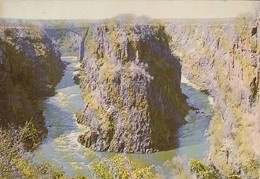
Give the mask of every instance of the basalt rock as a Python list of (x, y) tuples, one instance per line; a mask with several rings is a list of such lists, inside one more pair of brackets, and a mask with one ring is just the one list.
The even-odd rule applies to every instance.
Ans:
[(80, 84), (85, 104), (82, 110), (77, 113), (77, 121), (87, 126), (88, 130), (79, 137), (79, 142), (89, 148), (99, 151), (106, 151), (136, 153), (149, 153), (161, 150), (167, 150), (174, 147), (173, 141), (173, 137), (177, 128), (186, 121), (184, 119), (188, 109), (185, 99), (180, 88), (181, 68), (178, 57), (172, 55), (169, 45), (170, 37), (166, 34), (164, 26), (160, 25), (119, 25), (104, 23), (91, 27), (86, 38), (86, 43), (84, 59), (82, 61), (80, 77)]
[(50, 39), (46, 33), (42, 31), (37, 27), (22, 27), (20, 28), (13, 27), (0, 30), (0, 123), (1, 127), (6, 127), (10, 124), (14, 124), (22, 127), (26, 121), (32, 121), (35, 126), (40, 132), (42, 134), (48, 130), (44, 126), (44, 118), (42, 114), (41, 103), (41, 98), (55, 94), (54, 93), (54, 86), (58, 83), (62, 76), (64, 66), (61, 61), (59, 51), (54, 42)]
[(213, 162), (228, 174), (235, 172), (248, 175), (241, 178), (254, 178), (259, 175), (258, 171), (260, 155), (259, 151), (260, 145), (259, 140), (260, 134), (259, 121), (260, 95), (259, 91), (260, 85), (260, 43), (259, 39), (260, 35), (260, 25), (259, 18), (246, 17), (242, 17), (234, 20), (210, 21), (187, 22), (182, 24), (170, 24), (169, 29), (173, 39), (172, 44), (173, 52), (179, 56), (182, 61), (183, 73), (189, 80), (205, 89), (213, 97), (215, 105), (215, 110), (213, 118), (210, 125), (210, 140), (211, 144), (210, 151), (210, 157)]

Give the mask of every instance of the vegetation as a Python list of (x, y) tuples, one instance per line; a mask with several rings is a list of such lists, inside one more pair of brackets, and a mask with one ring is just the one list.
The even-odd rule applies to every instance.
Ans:
[(206, 165), (200, 161), (195, 159), (191, 159), (189, 167), (191, 172), (192, 173), (196, 174), (197, 179), (198, 178), (209, 179), (215, 178), (213, 179), (218, 179), (223, 178), (219, 172), (213, 164), (207, 165)]
[(26, 121), (25, 125), (23, 126), (25, 127), (20, 127), (19, 132), (19, 134), (22, 140), (21, 142), (24, 144), (29, 148), (35, 148), (31, 145), (35, 145), (37, 144), (42, 140), (40, 136), (40, 132), (35, 128), (33, 123), (31, 122), (33, 121)]
[(60, 178), (64, 175), (62, 171), (52, 166), (50, 163), (46, 162), (39, 164), (32, 162), (32, 153), (28, 152), (23, 142), (28, 142), (28, 140), (35, 140), (35, 129), (33, 128), (31, 132), (30, 132), (29, 128), (32, 128), (33, 126), (31, 122), (27, 122), (25, 128), (15, 128), (13, 125), (9, 126), (9, 129), (4, 129), (0, 128), (0, 178), (56, 178)]
[[(259, 102), (259, 93), (256, 92), (259, 85), (256, 80), (259, 75), (256, 61), (259, 54), (259, 46), (256, 45), (258, 41), (256, 36), (257, 26), (251, 14), (235, 18), (233, 25), (218, 21), (211, 22), (209, 26), (199, 25), (199, 22), (189, 22), (174, 33), (171, 33), (173, 37), (173, 43), (172, 47), (175, 54), (181, 54), (180, 56), (183, 61), (184, 68), (188, 69), (188, 74), (197, 85), (207, 88), (214, 86), (214, 89), (210, 89), (217, 103), (214, 110), (214, 114), (210, 124), (211, 159), (220, 169), (224, 176), (228, 177), (236, 174), (244, 177), (255, 178), (259, 177), (259, 157), (254, 152), (253, 145), (257, 141), (251, 137), (257, 135), (255, 127), (258, 123), (254, 114), (248, 110)], [(236, 76), (231, 73), (238, 74), (242, 76)], [(177, 34), (180, 30), (182, 34)], [(209, 78), (212, 74), (214, 78)], [(206, 86), (204, 84), (212, 84)], [(243, 97), (239, 96), (240, 93)]]
[(28, 140), (34, 139), (35, 133), (34, 129), (30, 134), (30, 130), (28, 128), (32, 127), (31, 122), (27, 122), (25, 127), (17, 129), (13, 126), (10, 126), (9, 129), (0, 129), (0, 178), (53, 178), (57, 179), (64, 178), (74, 178), (78, 179), (91, 178), (104, 178), (108, 179), (113, 178), (134, 178), (152, 178), (154, 175), (150, 167), (139, 167), (127, 157), (123, 155), (117, 155), (111, 158), (107, 158), (100, 160), (95, 161), (90, 164), (89, 169), (89, 176), (78, 175), (72, 176), (66, 176), (62, 170), (53, 166), (53, 165), (48, 162), (44, 162), (39, 164), (32, 161), (32, 154), (26, 150), (23, 142)]
[[(28, 148), (33, 148), (33, 144), (39, 142), (43, 135), (47, 130), (44, 125), (42, 110), (40, 104), (41, 97), (51, 95), (54, 93), (54, 87), (59, 81), (62, 74), (62, 64), (59, 58), (59, 54), (55, 45), (48, 36), (44, 33), (36, 26), (31, 25), (29, 26), (18, 28), (11, 28), (13, 24), (9, 24), (9, 27), (0, 32), (0, 51), (1, 55), (0, 72), (0, 77), (1, 81), (0, 88), (0, 93), (1, 97), (0, 104), (0, 127), (8, 128), (8, 124), (12, 123), (18, 126), (26, 126), (23, 131), (24, 139), (24, 145)], [(28, 131), (34, 130), (33, 136), (28, 136)]]
[[(241, 172), (238, 172), (235, 170), (228, 174), (222, 172), (222, 170), (213, 163), (209, 161), (203, 162), (197, 159), (192, 158), (190, 159), (186, 159), (188, 158), (182, 156), (178, 156), (176, 157), (175, 157), (171, 160), (166, 161), (165, 164), (171, 171), (173, 177), (179, 179), (188, 178), (209, 179), (221, 179), (225, 178), (228, 179), (232, 179), (249, 178), (253, 178), (249, 176), (243, 177), (241, 176)], [(158, 178), (162, 178), (160, 177), (164, 175), (159, 173), (158, 173)]]
[(149, 179), (154, 177), (154, 175), (150, 167), (137, 167), (136, 164), (129, 160), (126, 156), (119, 154), (111, 158), (105, 159), (91, 163), (90, 168), (91, 171), (90, 176), (92, 178), (102, 178), (111, 179), (115, 178), (130, 179), (145, 178)]
[[(35, 140), (36, 132), (31, 122), (27, 122), (24, 128), (16, 128), (12, 125), (7, 129), (0, 129), (0, 178), (54, 178), (58, 179), (67, 178), (83, 179), (88, 178), (104, 178), (108, 179), (119, 178), (125, 179), (150, 178), (155, 178), (156, 176), (151, 167), (141, 167), (122, 154), (115, 155), (115, 156), (110, 158), (98, 159), (92, 162), (89, 167), (89, 175), (87, 176), (80, 175), (66, 176), (62, 170), (53, 166), (50, 162), (36, 163), (32, 161), (32, 154), (25, 149), (24, 142), (31, 140)], [(199, 161), (192, 159), (190, 163), (190, 174), (189, 171), (185, 171), (185, 164), (180, 160), (175, 158), (171, 161), (168, 161), (167, 166), (172, 166), (173, 174), (179, 178), (189, 178), (193, 172), (199, 178), (220, 178), (218, 171), (212, 164), (208, 166)]]
[[(185, 31), (185, 35), (192, 38), (189, 40), (196, 50), (203, 58), (207, 58), (214, 68), (217, 92), (218, 96), (225, 101), (224, 107), (230, 115), (229, 118), (233, 130), (228, 130), (224, 114), (217, 108), (214, 109), (214, 115), (210, 127), (210, 134), (211, 150), (214, 154), (212, 159), (214, 163), (204, 163), (195, 159), (191, 159), (189, 166), (189, 171), (185, 169), (185, 164), (181, 161), (177, 159), (167, 162), (171, 167), (172, 171), (177, 178), (190, 178), (193, 174), (198, 178), (241, 178), (241, 172), (249, 173), (245, 176), (249, 178), (256, 178), (259, 174), (259, 158), (256, 157), (251, 146), (249, 135), (257, 121), (255, 117), (248, 112), (234, 94), (234, 90), (229, 82), (229, 70), (223, 60), (215, 55), (216, 51), (212, 47), (204, 38), (199, 28), (191, 20), (186, 26)], [(68, 178), (60, 169), (53, 167), (50, 163), (46, 162), (39, 164), (32, 162), (31, 158), (31, 154), (27, 149), (33, 149), (39, 141), (40, 132), (35, 128), (33, 121), (27, 121), (23, 127), (16, 128), (10, 125), (8, 129), (0, 129), (0, 178)], [(245, 16), (236, 19), (234, 23), (234, 30), (239, 42), (245, 45), (244, 49), (236, 49), (234, 44), (225, 36), (225, 29), (221, 27), (220, 22), (215, 22), (208, 28), (215, 40), (217, 36), (217, 48), (232, 56), (234, 61), (232, 66), (239, 66), (242, 70), (242, 80), (247, 87), (253, 91), (252, 102), (257, 100), (255, 95), (259, 89), (255, 88), (256, 82), (252, 81), (254, 75), (259, 73), (250, 59), (243, 52), (249, 50), (259, 55), (259, 47), (253, 36), (253, 32), (249, 27), (251, 16)], [(87, 176), (77, 175), (72, 178), (153, 178), (155, 176), (150, 167), (139, 167), (124, 155), (116, 155), (116, 156), (92, 162), (89, 167), (90, 174)], [(86, 39), (91, 53), (98, 56), (97, 64), (100, 71), (98, 80), (102, 81), (102, 86), (109, 96), (112, 103), (118, 108), (122, 105), (120, 99), (116, 98), (118, 90), (115, 86), (120, 75), (115, 65), (103, 53), (98, 50), (96, 39), (89, 35)], [(101, 106), (93, 93), (86, 87), (83, 93), (84, 98), (88, 103), (89, 107), (96, 112), (98, 118), (102, 119), (103, 127), (107, 130), (113, 127), (111, 122), (105, 119), (110, 117), (105, 108)], [(123, 70), (128, 92), (131, 102), (135, 107), (143, 109), (146, 104), (142, 98), (137, 98), (131, 89), (131, 80), (130, 68), (137, 68), (130, 65), (129, 59), (126, 59)], [(113, 20), (106, 22), (108, 33), (108, 39), (117, 50), (117, 55), (121, 57), (123, 50), (119, 39), (120, 33), (114, 29), (119, 25)], [(224, 140), (227, 134), (233, 138), (236, 148), (234, 154), (239, 162), (239, 168), (235, 168), (229, 161), (228, 153), (230, 149), (225, 148)], [(60, 45), (64, 47), (70, 54), (75, 51), (69, 32), (61, 31), (56, 34), (58, 37)], [(160, 25), (154, 28), (154, 32), (156, 37), (163, 41), (163, 44), (168, 44), (170, 37), (164, 33), (164, 28)], [(174, 47), (184, 55), (183, 62), (188, 63), (193, 60), (191, 56), (183, 47)], [(41, 36), (29, 35), (28, 40), (33, 43), (41, 42)], [(125, 127), (129, 128), (129, 118), (126, 109), (121, 107), (122, 115), (127, 121)], [(131, 47), (131, 33), (130, 26), (127, 22), (126, 28), (128, 41)], [(4, 33), (6, 39), (12, 38), (14, 32), (7, 29)], [(198, 66), (198, 69), (190, 72), (195, 74), (204, 70)], [(61, 21), (56, 27), (65, 27), (65, 23)], [(45, 49), (41, 48), (42, 50), (40, 54), (44, 54)], [(23, 62), (22, 67), (28, 65)], [(129, 16), (129, 24), (132, 19)], [(13, 111), (17, 110), (15, 107)]]

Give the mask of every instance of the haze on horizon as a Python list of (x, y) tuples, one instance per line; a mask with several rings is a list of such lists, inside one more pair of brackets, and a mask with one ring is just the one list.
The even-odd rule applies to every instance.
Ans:
[(136, 1), (105, 1), (101, 0), (97, 1), (85, 1), (81, 0), (71, 1), (66, 0), (46, 1), (41, 0), (37, 1), (27, 0), (2, 0), (0, 4), (0, 18), (38, 19), (101, 19), (114, 17), (123, 14), (132, 14), (138, 16), (148, 16), (152, 18), (229, 18), (238, 16), (242, 14), (254, 11), (255, 7), (260, 5), (260, 2), (254, 1)]

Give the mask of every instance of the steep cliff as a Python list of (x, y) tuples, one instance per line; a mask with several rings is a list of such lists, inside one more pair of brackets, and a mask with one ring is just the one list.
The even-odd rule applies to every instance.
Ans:
[(46, 131), (43, 118), (41, 106), (41, 99), (46, 96), (53, 95), (55, 86), (61, 78), (64, 66), (60, 59), (60, 54), (57, 48), (47, 34), (36, 27), (30, 26), (32, 27), (21, 27), (3, 28), (0, 32), (0, 123), (2, 127), (6, 127), (12, 123), (19, 126), (23, 126), (28, 121), (32, 121), (32, 122), (41, 135)]
[(173, 38), (172, 45), (173, 53), (177, 54), (182, 61), (184, 75), (193, 82), (209, 93), (214, 99), (215, 105), (214, 116), (209, 129), (209, 136), (211, 144), (210, 151), (210, 158), (226, 175), (235, 174), (254, 178), (258, 176), (260, 157), (259, 149), (260, 147), (259, 143), (260, 133), (259, 127), (260, 95), (259, 89), (260, 71), (260, 39), (260, 25), (259, 18), (253, 18), (248, 16), (226, 21), (190, 21), (183, 24), (170, 24), (169, 31)]
[(127, 25), (117, 24), (111, 21), (107, 21), (101, 25), (95, 25), (90, 27), (86, 40), (85, 56), (82, 62), (82, 66), (80, 76), (80, 84), (85, 104), (82, 110), (77, 113), (77, 122), (87, 125), (88, 129), (84, 134), (79, 137), (80, 143), (89, 148), (99, 151), (129, 152), (140, 153), (148, 153), (160, 150), (166, 150), (173, 147), (173, 140), (174, 132), (184, 121), (188, 108), (180, 88), (181, 67), (178, 58), (172, 55), (169, 46), (170, 37), (166, 35), (164, 26), (160, 25)]

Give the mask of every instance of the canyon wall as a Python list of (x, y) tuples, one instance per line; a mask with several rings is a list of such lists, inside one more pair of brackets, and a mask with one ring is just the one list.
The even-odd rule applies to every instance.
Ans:
[(77, 113), (77, 121), (87, 126), (88, 130), (79, 137), (79, 142), (89, 148), (99, 151), (106, 151), (136, 153), (148, 153), (162, 150), (166, 150), (174, 147), (173, 140), (174, 135), (179, 126), (185, 122), (184, 117), (188, 110), (188, 108), (180, 88), (181, 68), (178, 58), (172, 55), (169, 45), (170, 38), (165, 32), (165, 27), (161, 25), (125, 25), (110, 21), (90, 26), (86, 41), (85, 54), (81, 64), (80, 79), (80, 84), (85, 104), (82, 110)]
[(215, 105), (214, 115), (209, 128), (210, 150), (210, 158), (226, 175), (235, 174), (254, 178), (259, 175), (259, 160), (260, 118), (260, 96), (259, 92), (260, 78), (260, 23), (259, 18), (248, 16), (244, 16), (233, 20), (213, 21), (215, 20), (201, 21), (188, 21), (185, 23), (177, 23), (179, 24), (170, 23), (169, 27), (169, 31), (173, 39), (171, 47), (173, 51), (182, 61), (182, 68), (184, 76), (197, 85), (201, 86), (202, 90), (206, 90), (213, 97)]
[(35, 26), (30, 26), (26, 27), (19, 27), (1, 28), (0, 33), (0, 123), (2, 127), (6, 127), (12, 123), (18, 126), (23, 126), (27, 121), (31, 121), (42, 136), (47, 130), (44, 126), (44, 118), (42, 113), (41, 100), (45, 97), (54, 94), (54, 88), (61, 78), (64, 66), (60, 59), (60, 53), (54, 42), (49, 38), (47, 34)]

